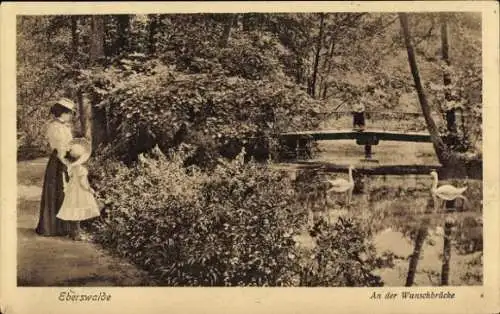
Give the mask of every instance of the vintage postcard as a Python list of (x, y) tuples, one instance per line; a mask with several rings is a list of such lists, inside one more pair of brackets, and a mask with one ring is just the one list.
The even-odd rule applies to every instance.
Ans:
[(106, 313), (336, 313), (496, 313), (500, 312), (499, 231), (499, 8), (495, 1), (371, 1), (349, 2), (239, 1), (201, 2), (106, 2), (8, 3), (1, 6), (1, 271), (0, 314), (101, 312)]

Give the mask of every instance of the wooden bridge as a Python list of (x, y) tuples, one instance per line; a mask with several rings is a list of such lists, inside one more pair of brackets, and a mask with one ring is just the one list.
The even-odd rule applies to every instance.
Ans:
[[(355, 140), (357, 145), (364, 145), (364, 157), (363, 161), (374, 162), (379, 161), (372, 159), (372, 146), (378, 145), (380, 141), (395, 141), (404, 142), (431, 143), (431, 135), (427, 132), (413, 132), (391, 131), (380, 129), (365, 128), (365, 112), (352, 112), (353, 120), (353, 128), (349, 129), (333, 129), (309, 131), (288, 132), (280, 134), (280, 140), (284, 149), (282, 156), (286, 159), (302, 160), (311, 158), (311, 144), (316, 141), (339, 140)], [(367, 174), (384, 173), (390, 173), (395, 172), (403, 174), (407, 173), (409, 174), (428, 173), (430, 169), (434, 169), (441, 165), (398, 165), (397, 167), (380, 165), (368, 167), (364, 165)], [(334, 164), (324, 165), (323, 166), (334, 172), (340, 171), (341, 172), (345, 165)], [(414, 119), (415, 114), (410, 113)], [(320, 165), (310, 165), (316, 167)], [(303, 163), (301, 167), (305, 166)]]
[(417, 132), (409, 132), (405, 133), (380, 130), (366, 130), (362, 131), (352, 130), (323, 130), (319, 131), (311, 131), (293, 132), (281, 133), (281, 141), (287, 146), (289, 151), (295, 152), (296, 157), (306, 154), (307, 156), (307, 147), (311, 142), (321, 140), (355, 140), (358, 145), (365, 145), (365, 160), (371, 160), (372, 156), (372, 145), (378, 145), (379, 141), (392, 141), (415, 142), (431, 142), (431, 138), (429, 133)]
[(422, 132), (407, 132), (405, 133), (373, 129), (361, 131), (359, 130), (327, 130), (311, 131), (289, 132), (280, 134), (282, 139), (293, 139), (306, 138), (310, 140), (331, 140), (354, 139), (356, 140), (358, 144), (363, 144), (366, 142), (391, 141), (418, 142), (431, 142), (430, 134)]

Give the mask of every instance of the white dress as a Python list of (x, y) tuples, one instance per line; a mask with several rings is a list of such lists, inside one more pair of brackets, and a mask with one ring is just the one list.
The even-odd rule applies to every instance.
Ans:
[(80, 165), (75, 165), (68, 169), (70, 179), (65, 189), (65, 195), (63, 203), (57, 217), (62, 220), (77, 221), (85, 220), (100, 216), (100, 212), (96, 201), (90, 189), (87, 176), (88, 172), (84, 166)]

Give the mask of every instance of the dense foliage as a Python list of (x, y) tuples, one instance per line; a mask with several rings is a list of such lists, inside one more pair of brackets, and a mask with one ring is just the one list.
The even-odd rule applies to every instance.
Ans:
[(320, 232), (317, 240), (317, 244), (312, 253), (311, 259), (307, 261), (302, 277), (302, 284), (308, 286), (345, 286), (349, 287), (358, 286), (382, 286), (383, 284), (380, 277), (372, 273), (373, 269), (377, 267), (382, 267), (383, 259), (376, 257), (375, 249), (372, 244), (366, 241), (368, 235), (362, 231), (363, 229), (359, 222), (353, 219), (340, 217), (332, 226), (320, 225)]
[[(194, 162), (199, 165), (212, 164), (219, 155), (232, 158), (245, 146), (250, 156), (263, 160), (267, 159), (280, 132), (301, 128), (316, 128), (319, 123), (318, 113), (322, 108), (320, 103), (313, 100), (303, 91), (293, 84), (270, 80), (252, 80), (241, 77), (228, 77), (219, 73), (184, 74), (162, 65), (151, 67), (145, 74), (133, 70), (124, 70), (112, 68), (101, 76), (88, 78), (94, 87), (90, 90), (95, 95), (98, 106), (105, 107), (108, 113), (108, 121), (112, 131), (110, 141), (112, 153), (126, 160), (134, 160), (139, 153), (147, 151), (157, 144), (164, 152), (183, 143), (192, 145), (198, 150)], [(126, 63), (127, 59), (122, 59), (121, 64)]]
[[(338, 224), (322, 239), (316, 256), (333, 263), (342, 261), (341, 267), (331, 273), (329, 268), (316, 273), (315, 259), (303, 254), (294, 238), (301, 230), (306, 218), (305, 209), (298, 204), (291, 180), (285, 173), (254, 163), (244, 163), (244, 153), (240, 153), (232, 162), (219, 161), (218, 166), (209, 174), (199, 171), (196, 167), (183, 168), (184, 159), (189, 156), (188, 147), (185, 153), (176, 153), (167, 158), (156, 148), (150, 157), (141, 156), (137, 166), (129, 168), (119, 163), (104, 163), (101, 167), (99, 159), (94, 161), (92, 179), (105, 206), (105, 215), (93, 224), (97, 241), (119, 254), (127, 257), (156, 276), (162, 285), (189, 286), (207, 285), (212, 286), (295, 286), (302, 285), (341, 286), (346, 284), (356, 286), (373, 285), (377, 280), (370, 273), (377, 266), (373, 260), (359, 260), (356, 256), (371, 256), (373, 252), (357, 225), (351, 222)], [(325, 277), (318, 277), (326, 272), (330, 273)]]
[[(421, 120), (410, 121), (398, 111), (421, 111), (396, 14), (354, 13), (267, 14), (242, 14), (171, 14), (67, 16), (24, 16), (18, 18), (17, 65), (18, 155), (29, 158), (47, 153), (43, 126), (49, 116), (48, 102), (62, 95), (74, 99), (80, 108), (75, 123), (77, 135), (89, 135), (88, 129), (92, 129), (94, 155), (89, 166), (92, 183), (105, 207), (102, 217), (90, 226), (98, 242), (152, 273), (164, 285), (191, 286), (207, 285), (216, 286), (380, 286), (383, 282), (371, 272), (382, 265), (369, 241), (371, 230), (354, 219), (342, 219), (322, 230), (312, 251), (304, 250), (295, 239), (305, 224), (305, 207), (299, 205), (300, 194), (289, 177), (268, 165), (279, 150), (277, 135), (282, 132), (340, 126), (332, 111), (348, 111), (361, 101), (369, 111), (382, 111), (377, 125), (411, 131), (425, 127)], [(431, 109), (442, 138), (450, 136), (445, 114), (451, 107), (465, 114), (458, 124), (459, 134), (450, 147), (454, 150), (481, 159), (481, 38), (480, 15), (465, 13), (447, 14), (449, 57), (444, 60), (440, 27), (442, 14), (411, 14), (410, 23), (419, 68)]]
[[(153, 107), (145, 110), (163, 120), (173, 134), (186, 127), (190, 136), (202, 138), (199, 130), (190, 129), (193, 119), (216, 119), (218, 127), (207, 126), (208, 139), (221, 134), (219, 141), (240, 142), (247, 136), (261, 139), (247, 146), (250, 155), (267, 155), (272, 151), (269, 136), (291, 121), (290, 130), (317, 128), (323, 118), (327, 124), (337, 124), (329, 113), (336, 110), (347, 110), (360, 101), (365, 102), (369, 111), (420, 111), (408, 66), (396, 14), (371, 13), (249, 14), (170, 14), (83, 16), (55, 16), (19, 17), (18, 22), (18, 124), (20, 149), (44, 150), (42, 125), (47, 115), (47, 102), (63, 94), (77, 100), (80, 91), (97, 92), (110, 120), (125, 116), (137, 106), (137, 116), (150, 101)], [(446, 15), (448, 30), (448, 63), (443, 61), (440, 25), (442, 14), (411, 14), (410, 22), (420, 70), (441, 135), (447, 137), (445, 113), (450, 107), (459, 109), (459, 141), (451, 148), (478, 155), (481, 150), (481, 37), (480, 16), (476, 14), (456, 13)], [(104, 129), (108, 136), (105, 142), (122, 141), (116, 137), (129, 133), (136, 137), (142, 137), (143, 127), (127, 131), (110, 129), (106, 119), (101, 119), (95, 126)], [(211, 143), (209, 151), (237, 151), (241, 143), (232, 143), (230, 149), (219, 143)], [(233, 111), (247, 105), (258, 107), (255, 114), (236, 117)], [(170, 141), (172, 135), (154, 133), (162, 138), (158, 144), (162, 147), (179, 145)], [(407, 118), (385, 116), (381, 119), (384, 125), (398, 124)], [(222, 108), (222, 113), (204, 113), (205, 117), (196, 116), (202, 107)], [(116, 108), (124, 98), (130, 98), (126, 111)], [(445, 86), (443, 79), (445, 72), (450, 72), (451, 83)], [(169, 120), (159, 109), (169, 111), (174, 120)], [(165, 87), (169, 83), (169, 91), (162, 95), (158, 90)], [(209, 81), (207, 92), (200, 90), (200, 86)], [(170, 94), (179, 91), (179, 102)], [(447, 91), (453, 100), (444, 101)], [(161, 67), (154, 76), (150, 70)], [(105, 80), (103, 87), (94, 80)], [(92, 106), (101, 102), (91, 98)], [(143, 151), (141, 146), (133, 154)]]

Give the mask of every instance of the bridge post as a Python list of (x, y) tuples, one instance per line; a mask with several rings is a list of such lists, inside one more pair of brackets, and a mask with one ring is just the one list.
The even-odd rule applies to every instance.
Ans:
[(311, 140), (310, 138), (306, 136), (301, 136), (303, 137), (298, 137), (296, 141), (296, 145), (295, 150), (296, 148), (295, 154), (296, 158), (301, 159), (307, 159), (311, 158), (311, 150), (310, 143), (311, 145)]
[(372, 146), (370, 144), (366, 144), (364, 147), (365, 155), (365, 159), (370, 160), (372, 159)]
[(362, 133), (362, 137), (357, 139), (356, 142), (359, 145), (364, 145), (364, 160), (367, 161), (377, 161), (372, 159), (372, 146), (374, 145), (378, 145), (379, 141), (379, 139), (374, 135), (370, 135), (366, 133)]

